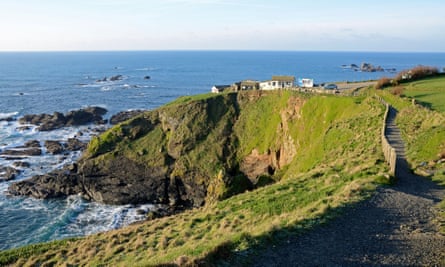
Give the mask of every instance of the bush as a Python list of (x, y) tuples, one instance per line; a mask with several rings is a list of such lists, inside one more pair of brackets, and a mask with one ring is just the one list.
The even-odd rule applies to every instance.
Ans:
[(396, 76), (395, 80), (397, 84), (404, 81), (412, 81), (428, 77), (437, 75), (440, 71), (435, 67), (423, 66), (419, 66), (410, 70), (406, 70), (402, 71)]
[(392, 84), (392, 80), (390, 78), (386, 77), (382, 77), (382, 78), (378, 80), (376, 85), (375, 88), (378, 89), (382, 89), (391, 85)]
[(393, 87), (395, 88), (391, 89), (391, 94), (395, 95), (396, 96), (401, 96), (403, 93), (405, 89), (405, 88), (401, 86), (396, 86), (398, 87)]

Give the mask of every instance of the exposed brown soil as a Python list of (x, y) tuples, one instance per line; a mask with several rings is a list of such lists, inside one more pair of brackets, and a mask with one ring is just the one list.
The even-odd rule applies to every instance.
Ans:
[(445, 190), (426, 178), (412, 174), (405, 159), (403, 142), (401, 141), (399, 129), (395, 126), (394, 121), (396, 112), (393, 108), (390, 112), (387, 128), (389, 143), (395, 147), (398, 155), (397, 183), (393, 186), (379, 188), (373, 197), (349, 209), (340, 217), (307, 233), (297, 236), (289, 237), (282, 242), (258, 254), (254, 266), (445, 266), (445, 236), (439, 233), (435, 222), (436, 214), (435, 205), (445, 197)]

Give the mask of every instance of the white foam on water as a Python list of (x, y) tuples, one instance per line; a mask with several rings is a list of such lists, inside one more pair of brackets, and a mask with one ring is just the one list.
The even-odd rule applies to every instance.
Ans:
[(63, 225), (59, 225), (58, 229), (60, 237), (77, 236), (81, 236), (120, 228), (137, 221), (145, 219), (145, 215), (141, 214), (140, 210), (147, 212), (155, 206), (151, 205), (146, 205), (136, 206), (130, 205), (116, 206), (108, 205), (92, 202), (88, 202), (84, 200), (79, 196), (71, 196), (67, 198), (67, 206), (64, 213), (58, 218), (59, 222), (64, 221)]
[[(64, 142), (69, 138), (75, 137), (84, 142), (88, 142), (92, 135), (98, 134), (94, 131), (98, 126), (67, 127), (47, 132), (36, 131), (36, 126), (29, 125), (29, 129), (17, 131), (17, 127), (23, 126), (16, 121), (0, 123), (0, 150), (21, 146), (29, 140), (40, 140), (43, 155), (27, 157), (22, 160), (30, 164), (30, 168), (22, 168), (21, 174), (13, 181), (0, 183), (0, 207), (1, 211), (15, 221), (19, 220), (20, 224), (16, 228), (10, 227), (6, 243), (0, 244), (0, 247), (14, 247), (31, 243), (41, 242), (68, 237), (82, 236), (123, 227), (134, 222), (145, 219), (145, 213), (151, 209), (154, 205), (147, 205), (135, 206), (131, 205), (117, 206), (105, 205), (87, 201), (78, 196), (71, 196), (63, 200), (40, 200), (31, 198), (7, 196), (5, 192), (11, 183), (29, 178), (35, 175), (41, 175), (76, 161), (82, 153), (78, 151), (60, 155), (52, 155), (47, 153), (43, 145), (45, 140), (55, 140)], [(7, 160), (0, 157), (0, 166), (11, 166), (16, 160)]]
[(0, 111), (0, 120), (10, 118), (16, 116), (19, 112), (2, 113)]
[(144, 68), (140, 68), (134, 69), (137, 71), (153, 71), (158, 70), (158, 68), (152, 67), (142, 67)]

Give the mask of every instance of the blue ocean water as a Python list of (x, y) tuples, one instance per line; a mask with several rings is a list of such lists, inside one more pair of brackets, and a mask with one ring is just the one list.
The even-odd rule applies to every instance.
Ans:
[[(273, 75), (292, 75), (298, 78), (313, 78), (316, 83), (335, 81), (356, 81), (376, 79), (394, 74), (384, 72), (366, 73), (341, 68), (342, 65), (369, 63), (381, 66), (386, 69), (394, 68), (398, 71), (420, 65), (435, 66), (442, 70), (445, 65), (445, 53), (380, 53), (358, 52), (275, 52), (257, 51), (253, 52), (241, 51), (142, 51), (140, 52), (54, 52), (0, 53), (0, 118), (13, 115), (17, 118), (26, 114), (63, 112), (91, 105), (103, 106), (109, 110), (108, 116), (123, 110), (156, 108), (180, 96), (207, 93), (214, 84), (230, 84), (244, 79), (267, 80)], [(72, 236), (78, 236), (120, 227), (142, 218), (135, 210), (150, 208), (149, 204), (141, 207), (125, 206), (110, 206), (87, 202), (75, 196), (62, 200), (53, 200), (47, 201), (6, 196), (5, 192), (10, 182), (2, 182), (0, 186), (0, 250), (32, 243)], [(31, 139), (46, 140), (63, 140), (76, 134), (79, 128), (68, 128), (48, 133), (40, 133), (34, 129), (18, 131), (16, 122), (1, 121), (0, 126), (0, 150), (19, 145)], [(79, 154), (74, 153), (63, 159), (48, 155), (27, 159), (31, 164), (31, 168), (23, 171), (18, 180), (25, 179), (57, 168), (78, 158)], [(115, 75), (122, 75), (123, 79), (118, 81), (97, 82), (98, 80)], [(0, 158), (0, 167), (11, 165), (11, 162)]]

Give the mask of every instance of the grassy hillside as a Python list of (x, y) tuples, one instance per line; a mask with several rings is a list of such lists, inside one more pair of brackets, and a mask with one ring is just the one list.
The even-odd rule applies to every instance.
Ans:
[[(149, 266), (166, 263), (185, 264), (246, 263), (246, 257), (255, 247), (269, 244), (277, 238), (309, 229), (335, 215), (345, 206), (366, 197), (385, 176), (387, 169), (381, 150), (380, 133), (384, 108), (374, 97), (361, 97), (311, 96), (285, 91), (270, 92), (247, 92), (236, 95), (202, 96), (180, 99), (144, 117), (146, 121), (155, 121), (147, 117), (178, 113), (183, 120), (177, 124), (168, 116), (170, 124), (175, 124), (175, 131), (152, 127), (136, 130), (134, 120), (115, 127), (98, 139), (91, 142), (87, 157), (104, 160), (118, 156), (132, 157), (146, 164), (160, 164), (158, 158), (151, 154), (167, 150), (176, 151), (178, 143), (169, 144), (176, 134), (193, 136), (195, 144), (186, 150), (181, 150), (180, 164), (174, 166), (180, 171), (180, 166), (196, 166), (214, 174), (207, 191), (218, 191), (225, 183), (227, 166), (250, 168), (256, 164), (257, 160), (267, 162), (271, 170), (265, 175), (278, 182), (218, 201), (208, 201), (206, 206), (168, 217), (145, 221), (122, 229), (81, 238), (36, 245), (0, 252), (0, 265), (9, 264), (17, 266), (89, 265), (94, 266)], [(202, 132), (202, 128), (207, 129), (205, 135), (190, 134), (190, 130)], [(226, 111), (222, 102), (237, 103)], [(206, 114), (190, 112), (198, 106), (201, 112), (205, 108)], [(127, 137), (133, 130), (134, 136), (145, 133), (134, 140)], [(225, 144), (223, 151), (218, 150), (221, 141)], [(193, 121), (205, 121), (205, 124), (192, 124)], [(187, 146), (188, 142), (183, 142), (182, 147)], [(219, 119), (226, 116), (231, 119)], [(234, 189), (238, 183), (232, 183)]]
[[(377, 92), (398, 109), (399, 113), (397, 119), (397, 123), (402, 132), (402, 136), (405, 142), (408, 161), (411, 163), (413, 169), (426, 176), (432, 176), (435, 180), (445, 182), (445, 166), (442, 161), (445, 157), (445, 76), (437, 76), (439, 77), (428, 78), (413, 82), (405, 83), (398, 86), (403, 88), (401, 97), (390, 93), (394, 90), (394, 86), (382, 91), (378, 90)], [(413, 98), (415, 101), (415, 106), (413, 103)]]
[[(413, 170), (417, 173), (423, 176), (429, 177), (440, 184), (445, 185), (445, 76), (441, 76), (428, 78), (413, 82), (401, 84), (398, 87), (403, 89), (401, 96), (396, 96), (392, 94), (394, 87), (390, 87), (383, 91), (379, 90), (377, 92), (398, 109), (399, 113), (397, 119), (397, 123), (402, 132), (402, 136), (405, 142), (405, 149), (407, 154), (407, 158)], [(445, 199), (439, 206), (439, 216), (438, 220), (441, 224), (443, 233), (445, 233)], [(412, 102), (413, 98), (418, 104), (414, 105)]]
[(405, 88), (403, 95), (407, 97), (414, 98), (420, 103), (425, 106), (433, 110), (445, 113), (445, 76), (441, 76), (439, 77), (429, 78), (407, 84), (403, 87)]

